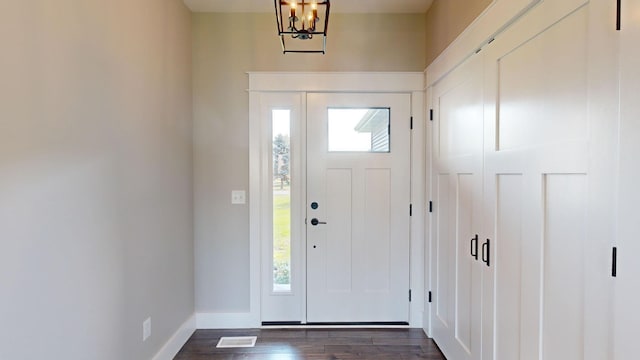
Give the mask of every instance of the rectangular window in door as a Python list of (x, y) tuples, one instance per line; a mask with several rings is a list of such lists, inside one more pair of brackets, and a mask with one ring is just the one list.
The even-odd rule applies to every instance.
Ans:
[(388, 153), (390, 149), (390, 108), (328, 108), (328, 152), (361, 152)]

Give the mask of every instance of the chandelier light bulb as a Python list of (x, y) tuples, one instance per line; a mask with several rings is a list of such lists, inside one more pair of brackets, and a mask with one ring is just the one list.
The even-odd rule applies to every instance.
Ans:
[(290, 20), (294, 22), (296, 21), (295, 16), (296, 18), (296, 2), (292, 0), (289, 4), (290, 6)]

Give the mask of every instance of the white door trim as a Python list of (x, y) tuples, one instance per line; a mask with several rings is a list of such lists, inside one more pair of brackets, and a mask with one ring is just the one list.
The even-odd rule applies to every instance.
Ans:
[(391, 93), (395, 92), (408, 93), (416, 91), (421, 92), (424, 86), (423, 72), (248, 72), (249, 78), (249, 92), (256, 92), (374, 92)]
[(424, 209), (425, 205), (424, 188), (424, 129), (425, 124), (424, 107), (424, 72), (363, 73), (349, 73), (249, 72), (249, 104), (250, 108), (249, 129), (249, 176), (250, 252), (250, 308), (248, 313), (242, 314), (244, 319), (250, 319), (250, 326), (261, 327), (261, 251), (263, 240), (262, 223), (264, 219), (265, 198), (262, 193), (262, 184), (269, 171), (267, 159), (262, 153), (260, 145), (265, 132), (269, 130), (262, 125), (260, 113), (260, 94), (267, 92), (364, 92), (409, 93), (412, 100), (411, 111), (414, 121), (414, 129), (412, 133), (411, 184), (411, 201), (413, 205), (413, 215), (411, 219), (410, 259), (411, 263), (410, 282), (413, 296), (410, 306), (410, 327), (422, 328), (424, 305), (424, 254)]

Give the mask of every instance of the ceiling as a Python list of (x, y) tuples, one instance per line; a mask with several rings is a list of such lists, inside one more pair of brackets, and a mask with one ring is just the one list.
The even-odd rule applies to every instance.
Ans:
[[(426, 13), (434, 0), (331, 0), (331, 13)], [(194, 12), (252, 12), (265, 13), (274, 11), (274, 0), (183, 0), (186, 5)]]

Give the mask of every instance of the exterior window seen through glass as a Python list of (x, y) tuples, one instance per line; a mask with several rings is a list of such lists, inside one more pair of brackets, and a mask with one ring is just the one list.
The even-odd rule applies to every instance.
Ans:
[(273, 292), (291, 292), (291, 191), (290, 162), (290, 110), (276, 109), (272, 111), (272, 151), (273, 157), (272, 162), (273, 166), (272, 173), (273, 217)]
[(386, 153), (390, 152), (390, 108), (328, 108), (328, 152), (369, 152)]

